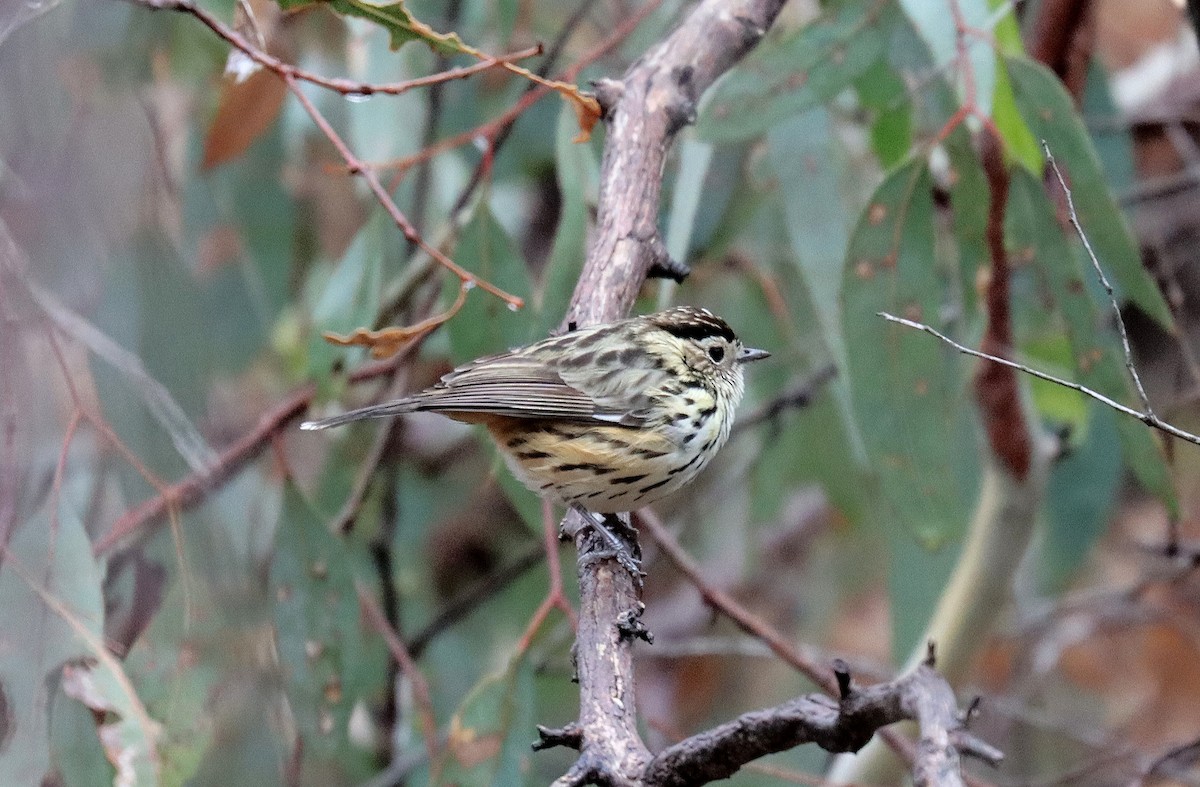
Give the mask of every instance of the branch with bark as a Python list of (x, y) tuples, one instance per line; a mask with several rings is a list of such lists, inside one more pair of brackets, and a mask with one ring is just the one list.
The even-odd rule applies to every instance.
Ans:
[[(896, 682), (862, 690), (851, 689), (847, 670), (835, 668), (841, 701), (817, 695), (792, 700), (777, 707), (748, 714), (652, 755), (638, 734), (631, 629), (642, 609), (640, 579), (600, 552), (605, 546), (570, 513), (563, 530), (574, 534), (579, 553), (580, 615), (575, 652), (580, 691), (579, 722), (561, 730), (544, 730), (537, 748), (564, 744), (581, 751), (578, 761), (555, 785), (698, 784), (728, 776), (753, 759), (806, 742), (816, 742), (834, 751), (856, 751), (881, 727), (901, 719), (919, 719), (924, 734), (914, 770), (921, 784), (960, 784), (957, 746), (963, 741), (952, 691), (927, 663)], [(608, 129), (602, 167), (596, 232), (563, 325), (586, 325), (619, 319), (628, 312), (647, 275), (682, 276), (687, 268), (667, 255), (657, 225), (664, 164), (669, 146), (680, 129), (694, 120), (700, 95), (762, 38), (782, 8), (782, 0), (706, 0), (695, 7), (678, 28), (631, 67), (621, 81), (603, 80), (596, 87)], [(972, 740), (965, 749), (994, 761), (1000, 753)]]
[[(706, 0), (695, 7), (678, 28), (631, 67), (621, 81), (605, 80), (596, 86), (608, 131), (602, 164), (596, 232), (564, 321), (564, 326), (608, 322), (625, 316), (651, 269), (680, 272), (667, 255), (657, 225), (664, 164), (671, 141), (680, 129), (695, 119), (700, 94), (762, 39), (781, 9), (784, 0)], [(576, 654), (580, 693), (580, 759), (557, 783), (563, 785), (590, 783), (625, 784), (638, 782), (652, 756), (637, 732), (631, 639), (617, 621), (629, 621), (641, 608), (639, 579), (610, 559), (593, 559), (601, 544), (569, 514), (565, 529), (577, 533), (581, 602)]]
[(977, 757), (995, 765), (1003, 758), (1002, 753), (965, 731), (965, 716), (959, 713), (953, 691), (935, 670), (932, 645), (926, 661), (907, 675), (893, 681), (862, 688), (854, 687), (848, 667), (836, 660), (832, 669), (840, 691), (837, 701), (823, 694), (805, 695), (772, 708), (746, 713), (731, 721), (673, 745), (654, 757), (645, 770), (644, 784), (680, 787), (727, 778), (752, 759), (812, 742), (831, 752), (854, 752), (862, 748), (881, 727), (903, 720), (916, 720), (920, 727), (919, 756), (914, 769), (914, 782), (919, 785), (961, 785), (960, 754)]

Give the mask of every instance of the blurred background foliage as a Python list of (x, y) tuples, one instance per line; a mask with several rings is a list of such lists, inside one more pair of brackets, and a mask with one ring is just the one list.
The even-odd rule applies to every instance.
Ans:
[[(569, 751), (530, 752), (535, 723), (560, 726), (576, 717), (567, 616), (533, 617), (548, 588), (541, 504), (511, 479), (482, 435), (431, 415), (313, 435), (295, 430), (293, 396), (319, 415), (429, 384), (455, 364), (543, 336), (558, 326), (581, 266), (596, 205), (603, 128), (582, 144), (573, 107), (553, 94), (524, 109), (504, 139), (492, 121), (519, 101), (530, 82), (499, 69), (394, 96), (301, 88), (359, 158), (374, 167), (418, 232), (473, 274), (524, 300), (521, 310), (476, 287), (447, 323), (368, 381), (351, 379), (367, 354), (326, 344), (321, 333), (412, 324), (453, 306), (461, 284), (405, 238), (274, 73), (226, 76), (230, 47), (188, 14), (153, 11), (138, 3), (39, 0), (0, 7), (0, 410), (3, 414), (0, 593), (0, 783), (85, 785), (129, 778), (140, 784), (543, 784), (566, 770)], [(694, 268), (686, 282), (649, 281), (637, 308), (705, 304), (774, 358), (751, 371), (742, 428), (694, 488), (659, 511), (717, 584), (815, 652), (846, 657), (863, 677), (890, 674), (918, 642), (957, 557), (989, 457), (969, 381), (975, 363), (930, 337), (881, 321), (879, 310), (924, 320), (971, 347), (983, 334), (988, 186), (973, 139), (984, 118), (999, 134), (1012, 177), (1005, 224), (1017, 358), (1132, 403), (1110, 307), (1046, 183), (1041, 139), (1068, 173), (1081, 220), (1125, 307), (1139, 363), (1160, 413), (1195, 428), (1195, 90), (1195, 46), (1182, 11), (1169, 3), (1092, 2), (1088, 44), (1067, 83), (1025, 50), (1044, 20), (1039, 3), (953, 2), (793, 1), (763, 43), (704, 99), (696, 126), (681, 133), (667, 171), (660, 225), (671, 254)], [(1157, 755), (1199, 736), (1195, 585), (1159, 582), (1168, 519), (1188, 535), (1199, 467), (1189, 445), (1165, 453), (1148, 429), (1068, 390), (1023, 380), (1038, 436), (1063, 440), (1010, 603), (958, 689), (988, 695), (987, 728), (1009, 755), (1001, 779), (1147, 772)], [(657, 643), (639, 649), (639, 700), (651, 748), (812, 688), (702, 603), (648, 543), (647, 621)], [(686, 2), (412, 1), (412, 17), (492, 55), (546, 42), (554, 75), (587, 58), (577, 81), (617, 76), (687, 12)], [(476, 62), (453, 47), (398, 42), (358, 0), (316, 4), (250, 2), (267, 50), (310, 71), (379, 85)], [(776, 784), (823, 771), (825, 754), (800, 748), (737, 775), (736, 784)], [(397, 667), (360, 594), (400, 633), (424, 680)], [(169, 516), (141, 516), (139, 507), (187, 478), (196, 480)], [(229, 0), (201, 4), (231, 25), (239, 12)], [(231, 463), (229, 448), (251, 439), (250, 462)], [(811, 384), (831, 364), (832, 382)]]

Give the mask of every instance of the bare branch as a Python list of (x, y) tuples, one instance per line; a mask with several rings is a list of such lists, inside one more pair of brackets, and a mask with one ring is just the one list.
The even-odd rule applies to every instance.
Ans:
[(1083, 230), (1075, 208), (1072, 193), (1050, 150), (1047, 142), (1043, 139), (1041, 143), (1047, 161), (1065, 195), (1069, 220), (1081, 241), (1094, 270), (1108, 297), (1120, 335), (1125, 366), (1134, 383), (1145, 414), (1153, 417), (1153, 411), (1139, 375), (1133, 363), (1132, 354), (1126, 328), (1115, 293), (1102, 268), (1087, 236)]
[[(147, 535), (150, 526), (159, 523), (173, 510), (177, 512), (191, 508), (203, 501), (210, 492), (218, 490), (247, 464), (259, 455), (284, 427), (307, 410), (316, 393), (315, 385), (307, 385), (282, 401), (262, 416), (254, 429), (220, 452), (211, 468), (206, 473), (194, 473), (168, 487), (160, 494), (145, 501), (122, 515), (107, 533), (99, 538), (92, 549), (96, 555), (105, 554), (127, 538)], [(350, 382), (361, 382), (389, 375), (409, 359), (420, 342), (415, 342), (392, 358), (363, 366), (349, 375)]]
[(700, 784), (729, 777), (752, 759), (807, 743), (815, 743), (830, 752), (855, 752), (862, 748), (880, 728), (901, 720), (917, 720), (922, 730), (914, 773), (916, 784), (954, 785), (963, 783), (959, 774), (960, 752), (996, 764), (1004, 754), (964, 731), (952, 689), (930, 664), (919, 665), (911, 674), (891, 682), (863, 688), (854, 688), (844, 664), (834, 664), (838, 684), (842, 687), (840, 701), (818, 694), (796, 698), (773, 708), (750, 712), (715, 728), (675, 744), (654, 757), (646, 769), (645, 784), (666, 787)]
[(1200, 446), (1200, 437), (1162, 420), (1152, 413), (1142, 412), (1122, 404), (1090, 388), (1032, 368), (1023, 364), (978, 351), (956, 342), (927, 324), (895, 316), (886, 312), (878, 312), (877, 315), (889, 321), (931, 334), (962, 353), (1007, 366), (1035, 377), (1076, 391), (1162, 432)]
[(422, 250), (444, 267), (459, 277), (465, 286), (477, 286), (516, 307), (524, 305), (522, 299), (506, 292), (457, 265), (441, 250), (431, 245), (424, 239), (399, 208), (376, 174), (362, 163), (300, 88), (297, 78), (285, 75), (284, 80), (289, 89), (324, 135), (337, 150), (352, 174), (361, 175), (381, 205), (404, 235), (405, 239)]
[(342, 78), (326, 77), (284, 62), (248, 40), (234, 29), (190, 0), (130, 0), (138, 4), (156, 10), (169, 10), (188, 14), (194, 17), (225, 41), (262, 67), (283, 77), (292, 77), (346, 95), (370, 96), (378, 94), (399, 95), (414, 89), (465, 78), (480, 72), (541, 54), (541, 46), (535, 46), (509, 54), (486, 58), (475, 64), (396, 83), (372, 83)]

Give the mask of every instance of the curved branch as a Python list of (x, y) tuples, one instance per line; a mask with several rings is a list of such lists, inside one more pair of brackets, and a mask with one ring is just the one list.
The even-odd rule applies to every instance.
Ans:
[(880, 728), (901, 720), (916, 720), (921, 728), (920, 751), (914, 774), (916, 784), (961, 785), (959, 762), (960, 752), (997, 764), (1003, 755), (964, 730), (952, 690), (930, 663), (921, 664), (906, 677), (860, 689), (852, 686), (846, 664), (834, 661), (834, 674), (842, 695), (838, 702), (822, 694), (805, 695), (772, 708), (750, 712), (722, 725), (679, 742), (654, 757), (645, 770), (645, 784), (660, 787), (681, 787), (727, 778), (745, 764), (764, 755), (786, 750), (803, 743), (815, 743), (830, 752), (855, 752), (862, 748)]

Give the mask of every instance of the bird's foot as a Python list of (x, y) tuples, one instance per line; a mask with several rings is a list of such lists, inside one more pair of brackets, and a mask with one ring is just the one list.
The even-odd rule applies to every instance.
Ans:
[[(640, 552), (636, 540), (636, 532), (614, 514), (605, 514), (602, 522), (595, 514), (575, 503), (572, 507), (580, 515), (586, 526), (591, 528), (607, 545), (606, 549), (594, 550), (580, 557), (580, 563), (613, 558), (639, 582), (646, 574), (641, 570), (639, 556), (635, 555), (635, 550)], [(629, 542), (617, 534), (618, 530), (630, 538)]]

